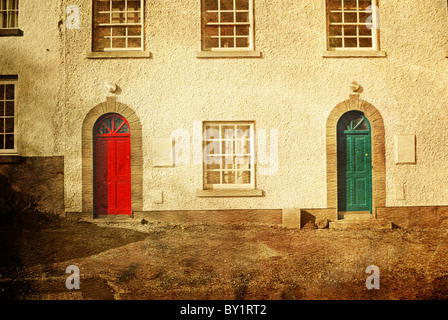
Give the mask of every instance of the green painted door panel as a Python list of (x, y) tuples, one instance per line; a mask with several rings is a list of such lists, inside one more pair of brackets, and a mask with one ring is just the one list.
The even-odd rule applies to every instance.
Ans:
[[(371, 143), (370, 126), (365, 130), (357, 130), (352, 127), (344, 128), (350, 130), (338, 130), (338, 211), (371, 211), (372, 203), (372, 170)], [(368, 120), (362, 115), (362, 122)]]

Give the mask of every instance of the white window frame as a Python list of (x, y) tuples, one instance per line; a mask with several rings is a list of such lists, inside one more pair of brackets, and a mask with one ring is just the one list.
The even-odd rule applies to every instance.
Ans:
[[(0, 85), (10, 85), (10, 84), (14, 85), (14, 117), (13, 115), (14, 121), (14, 129), (13, 133), (14, 137), (14, 148), (12, 149), (0, 149), (0, 155), (13, 154), (17, 154), (17, 98), (18, 88), (17, 81), (11, 80), (0, 80)], [(0, 120), (4, 120), (5, 116), (0, 116)], [(4, 96), (4, 99), (0, 101), (5, 102), (6, 100), (6, 96)], [(4, 132), (1, 132), (0, 134), (4, 134)]]
[[(378, 31), (379, 27), (379, 19), (378, 4), (377, 0), (371, 0), (371, 15), (372, 19), (371, 23), (372, 41), (372, 47), (359, 47), (359, 39), (360, 37), (358, 33), (356, 37), (358, 43), (358, 47), (344, 47), (344, 34), (341, 35), (343, 47), (330, 47), (330, 38), (338, 38), (340, 37), (330, 37), (330, 12), (341, 12), (342, 16), (342, 19), (344, 19), (344, 5), (342, 0), (342, 10), (330, 10), (329, 5), (329, 1), (327, 0), (326, 3), (327, 36), (327, 51), (358, 51), (362, 52), (369, 51), (379, 51), (379, 35)], [(348, 23), (342, 22), (340, 23), (331, 23), (331, 25), (353, 26), (366, 25), (368, 23)], [(360, 13), (358, 0), (357, 0), (357, 14)]]
[[(203, 152), (203, 190), (217, 189), (221, 190), (238, 189), (255, 189), (256, 184), (255, 181), (255, 130), (255, 121), (205, 121), (203, 124), (202, 138)], [(228, 140), (222, 137), (222, 133), (221, 126), (239, 126), (242, 125), (249, 126), (249, 146), (250, 152), (248, 152), (250, 169), (248, 170), (228, 169), (231, 171), (250, 171), (250, 183), (246, 184), (240, 184), (236, 183), (230, 184), (222, 184), (222, 175), (220, 175), (220, 184), (207, 184), (207, 165), (204, 160), (205, 154), (205, 147), (208, 142), (219, 142), (220, 153), (218, 155), (214, 154), (214, 156), (218, 156), (221, 158), (220, 163), (220, 169), (215, 169), (219, 171), (227, 171), (223, 168), (222, 157), (226, 155), (222, 150), (222, 142)], [(212, 126), (219, 126), (219, 133), (220, 135), (219, 139), (206, 139), (205, 133), (207, 128)], [(235, 139), (230, 140), (240, 141), (244, 141), (244, 139)], [(238, 156), (234, 149), (234, 154), (232, 155)], [(244, 156), (242, 153), (240, 156)]]
[[(209, 51), (224, 52), (229, 51), (233, 52), (242, 51), (254, 51), (254, 15), (253, 0), (249, 0), (249, 6), (248, 10), (220, 10), (221, 0), (218, 0), (218, 10), (205, 10), (205, 5), (206, 4), (202, 3), (201, 16), (205, 15), (207, 12), (212, 13), (218, 13), (218, 22), (212, 23), (208, 23), (202, 22), (201, 29), (202, 27), (202, 51)], [(205, 43), (206, 39), (204, 39), (204, 29), (208, 26), (231, 26), (231, 25), (235, 26), (240, 25), (249, 25), (249, 33), (248, 37), (249, 45), (248, 47), (218, 47), (206, 48)], [(220, 12), (224, 12), (233, 13), (234, 15), (238, 12), (248, 12), (249, 16), (249, 22), (234, 22), (230, 23), (224, 22), (220, 22), (221, 18)], [(221, 46), (221, 36), (219, 33), (218, 40), (219, 46)], [(236, 36), (236, 32), (234, 32), (234, 40), (236, 45), (236, 38), (239, 36)], [(233, 7), (236, 8), (235, 4), (235, 0), (233, 0)], [(245, 39), (248, 36), (244, 36)]]
[[(145, 32), (144, 25), (145, 16), (144, 15), (145, 9), (144, 4), (144, 0), (140, 0), (140, 23), (112, 23), (112, 14), (118, 11), (111, 11), (112, 1), (114, 0), (106, 0), (103, 2), (110, 1), (110, 6), (108, 11), (100, 11), (99, 13), (110, 13), (110, 23), (102, 23), (97, 25), (100, 27), (110, 27), (111, 29), (114, 27), (141, 26), (141, 37), (133, 36), (128, 36), (127, 33), (128, 29), (126, 29), (126, 36), (114, 36), (112, 35), (104, 38), (110, 38), (111, 44), (111, 48), (104, 48), (104, 51), (99, 52), (107, 52), (130, 51), (144, 51), (144, 36)], [(112, 38), (119, 38), (126, 39), (126, 48), (112, 48)], [(93, 13), (92, 26), (92, 52), (94, 48), (95, 34), (94, 29), (96, 25), (95, 20), (97, 18), (95, 15), (96, 13), (94, 8), (95, 4), (98, 0), (93, 0), (94, 2), (92, 8)], [(129, 38), (140, 38), (141, 42), (140, 47), (127, 48), (127, 43)], [(127, 13), (132, 12), (139, 12), (137, 11), (127, 11), (127, 0), (120, 0), (125, 2), (125, 18), (127, 21)]]
[[(5, 27), (1, 27), (0, 25), (0, 29), (4, 30), (9, 29), (17, 29), (19, 25), (19, 7), (18, 0), (14, 0), (17, 4), (17, 9), (10, 9), (9, 6), (9, 1), (7, 0), (0, 0), (0, 8), (1, 8), (3, 4), (6, 7), (2, 9), (0, 9), (0, 14), (2, 14), (6, 12), (6, 16), (7, 26)], [(17, 25), (15, 26), (9, 26), (8, 24), (9, 18), (12, 13), (17, 13), (17, 18), (16, 16), (17, 21)]]

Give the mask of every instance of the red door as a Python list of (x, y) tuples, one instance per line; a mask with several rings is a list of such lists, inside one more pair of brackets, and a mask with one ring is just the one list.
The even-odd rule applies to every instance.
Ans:
[(129, 125), (126, 119), (116, 114), (109, 114), (102, 118), (98, 123), (95, 128), (94, 159), (94, 200), (95, 216), (118, 215), (131, 215), (131, 171), (130, 134)]

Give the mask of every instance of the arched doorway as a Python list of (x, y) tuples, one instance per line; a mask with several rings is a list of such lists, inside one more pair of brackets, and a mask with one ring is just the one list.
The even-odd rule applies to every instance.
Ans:
[(117, 113), (107, 114), (99, 118), (94, 127), (94, 148), (93, 152), (94, 166), (94, 217), (113, 215), (126, 215), (130, 216), (132, 212), (131, 206), (132, 202), (131, 197), (131, 134), (129, 124), (125, 118), (118, 114)]
[(371, 130), (370, 123), (363, 113), (359, 111), (349, 111), (340, 118), (337, 125), (337, 165), (338, 179), (337, 183), (338, 187), (338, 212), (372, 212), (372, 161)]
[(383, 119), (378, 109), (366, 101), (359, 98), (359, 94), (351, 94), (349, 99), (342, 102), (335, 106), (331, 111), (327, 119), (326, 128), (326, 151), (327, 173), (327, 208), (339, 210), (339, 189), (338, 176), (339, 172), (338, 163), (338, 128), (339, 120), (347, 113), (353, 111), (360, 112), (368, 122), (369, 126), (371, 141), (371, 178), (371, 212), (376, 215), (376, 208), (385, 206), (386, 202), (386, 185), (385, 140), (385, 131)]

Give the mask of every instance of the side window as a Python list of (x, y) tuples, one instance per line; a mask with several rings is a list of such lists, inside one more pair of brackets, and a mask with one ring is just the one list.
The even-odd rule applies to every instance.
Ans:
[(15, 153), (16, 151), (16, 85), (15, 81), (4, 81), (0, 79), (0, 153)]
[(143, 25), (144, 0), (94, 0), (93, 7), (93, 36), (92, 43), (94, 52), (117, 51), (142, 51), (143, 47), (144, 23)]
[(19, 0), (0, 0), (0, 36), (20, 36), (23, 34), (19, 28)]

